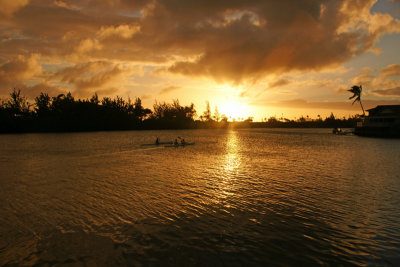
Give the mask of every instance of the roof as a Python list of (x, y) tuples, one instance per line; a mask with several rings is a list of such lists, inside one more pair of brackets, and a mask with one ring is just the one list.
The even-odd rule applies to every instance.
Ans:
[(379, 105), (376, 107), (371, 109), (367, 109), (367, 111), (376, 110), (389, 109), (395, 111), (399, 110), (400, 112), (400, 105)]
[(370, 109), (366, 110), (368, 111), (370, 115), (376, 115), (381, 116), (386, 114), (387, 115), (394, 115), (399, 116), (400, 114), (400, 105), (378, 105), (377, 107)]

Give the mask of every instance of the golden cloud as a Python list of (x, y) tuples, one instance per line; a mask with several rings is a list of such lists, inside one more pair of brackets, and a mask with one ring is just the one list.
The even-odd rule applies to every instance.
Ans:
[[(355, 56), (375, 48), (375, 44), (383, 34), (400, 32), (400, 21), (387, 14), (370, 13), (376, 0), (332, 0), (230, 1), (142, 0), (138, 1), (118, 0), (99, 1), (89, 0), (46, 0), (38, 1), (18, 0), (10, 1), (0, 0), (6, 19), (0, 20), (3, 32), (0, 36), (0, 58), (5, 60), (0, 65), (5, 68), (0, 76), (0, 82), (8, 84), (12, 81), (23, 82), (40, 73), (32, 70), (24, 72), (7, 71), (7, 64), (22, 55), (25, 62), (31, 54), (38, 53), (54, 65), (47, 64), (46, 71), (52, 73), (52, 82), (59, 80), (80, 89), (93, 87), (98, 89), (116, 87), (111, 85), (130, 73), (115, 62), (143, 64), (162, 64), (162, 68), (174, 74), (209, 77), (219, 82), (240, 83), (292, 71), (320, 70), (339, 65)], [(102, 70), (92, 71), (93, 66), (101, 66)], [(360, 77), (357, 81), (364, 82), (369, 77)], [(74, 66), (60, 70), (65, 65)]]
[(76, 89), (97, 88), (102, 87), (106, 85), (110, 84), (121, 77), (127, 70), (123, 70), (120, 65), (104, 61), (98, 61), (94, 62), (90, 62), (69, 67), (65, 68), (55, 73), (52, 79), (58, 78), (65, 82), (75, 85)]
[(51, 96), (56, 96), (62, 93), (66, 93), (68, 90), (57, 87), (46, 82), (41, 82), (29, 87), (27, 84), (20, 85), (16, 88), (21, 89), (21, 90), (24, 95), (29, 99), (33, 99), (38, 96), (39, 96), (41, 92), (49, 94)]
[(12, 15), (20, 9), (25, 6), (29, 3), (29, 0), (0, 0), (0, 14), (4, 15), (5, 16), (10, 16)]
[(56, 81), (58, 80), (66, 83), (72, 86), (74, 95), (81, 97), (89, 97), (96, 91), (99, 95), (122, 94), (126, 93), (125, 85), (128, 84), (127, 77), (139, 71), (138, 69), (131, 67), (125, 67), (120, 64), (116, 64), (108, 61), (93, 61), (95, 62), (90, 62), (78, 64), (68, 67), (62, 69), (53, 74), (48, 80)]
[(380, 74), (381, 77), (384, 78), (396, 76), (400, 76), (400, 65), (398, 64), (391, 64), (383, 69)]
[[(361, 69), (358, 75), (352, 79), (352, 84), (359, 85), (363, 85), (364, 89), (367, 89), (366, 94), (370, 92), (376, 95), (385, 96), (398, 96), (398, 91), (397, 89), (400, 85), (400, 80), (397, 78), (400, 77), (400, 65), (396, 64), (391, 64), (379, 71), (369, 68), (365, 68)], [(376, 89), (377, 88), (392, 88), (390, 89)], [(366, 88), (376, 88), (371, 90)]]
[(75, 6), (68, 5), (66, 2), (62, 1), (55, 0), (54, 2), (53, 0), (53, 4), (58, 7), (64, 8), (72, 10), (79, 10), (79, 8)]
[(181, 87), (179, 86), (171, 86), (167, 87), (163, 89), (159, 92), (160, 96), (162, 94), (166, 94), (171, 92), (174, 91), (181, 89)]
[[(204, 39), (199, 41), (202, 45), (202, 56), (196, 61), (185, 61), (175, 62), (168, 70), (172, 72), (193, 75), (210, 76), (218, 80), (239, 82), (250, 77), (257, 78), (267, 73), (280, 73), (293, 70), (319, 70), (323, 68), (340, 64), (354, 56), (371, 49), (382, 34), (389, 32), (399, 32), (400, 23), (389, 15), (376, 14), (371, 16), (370, 11), (375, 1), (297, 1), (293, 5), (293, 1), (265, 2), (260, 3), (251, 1), (247, 4), (232, 4), (231, 8), (246, 10), (250, 8), (257, 18), (266, 23), (255, 25), (251, 16), (242, 16), (227, 23), (199, 23), (200, 18), (194, 14), (193, 18), (185, 17), (179, 12), (178, 17), (182, 16), (186, 24), (171, 33), (178, 41), (181, 33), (177, 30), (193, 33), (201, 37), (205, 31)], [(164, 4), (163, 9), (154, 8), (152, 16), (158, 16), (158, 20), (175, 16), (172, 5)], [(207, 20), (224, 21), (224, 6), (217, 5), (207, 17)], [(367, 24), (361, 27), (357, 26)]]
[(140, 26), (136, 25), (137, 26), (125, 25), (118, 25), (120, 26), (115, 26), (101, 27), (100, 31), (97, 34), (100, 39), (103, 39), (108, 38), (114, 36), (120, 37), (124, 39), (128, 39), (130, 38), (136, 33), (140, 31)]
[(358, 75), (352, 79), (352, 84), (359, 85), (364, 85), (364, 87), (366, 87), (371, 86), (375, 77), (374, 72), (376, 72), (372, 69), (368, 67), (361, 69)]
[[(361, 108), (357, 105), (351, 105), (351, 102), (337, 102), (331, 101), (319, 102), (307, 101), (303, 99), (294, 99), (292, 100), (266, 103), (265, 105), (291, 108), (304, 109), (314, 109), (337, 110), (342, 110), (357, 111)], [(362, 100), (365, 109), (369, 109), (377, 106), (378, 105), (400, 105), (400, 100)]]
[(102, 46), (98, 40), (94, 39), (94, 40), (89, 38), (80, 42), (78, 46), (76, 47), (76, 51), (78, 54), (82, 54), (90, 52), (96, 50), (101, 50), (102, 48)]
[(387, 89), (377, 90), (373, 90), (372, 93), (377, 94), (375, 95), (386, 96), (400, 96), (400, 87), (396, 87), (396, 88)]
[(282, 87), (287, 85), (293, 82), (289, 81), (291, 80), (285, 79), (281, 79), (274, 81), (268, 84), (268, 88)]
[(3, 63), (0, 67), (0, 90), (9, 90), (9, 87), (13, 87), (17, 84), (22, 80), (27, 80), (33, 77), (42, 73), (42, 68), (38, 61), (40, 58), (40, 54), (31, 54), (28, 58), (22, 55), (18, 55), (17, 57)]

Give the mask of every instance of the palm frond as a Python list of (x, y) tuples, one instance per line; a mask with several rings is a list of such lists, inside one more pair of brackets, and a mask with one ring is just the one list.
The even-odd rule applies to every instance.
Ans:
[(361, 96), (362, 88), (361, 84), (360, 86), (353, 85), (355, 86), (350, 87), (352, 88), (348, 90), (350, 92), (354, 94), (348, 99), (354, 99), (354, 102), (353, 100), (352, 105), (356, 102), (358, 101), (360, 104), (361, 108), (363, 112), (363, 116), (364, 118), (365, 114), (364, 108), (361, 101)]
[(353, 93), (353, 96), (349, 97), (349, 99), (351, 99), (355, 98), (355, 99), (353, 103), (354, 105), (354, 102), (358, 101), (360, 101), (362, 89), (362, 88), (361, 84), (360, 86), (352, 86), (351, 89), (347, 90), (352, 93)]
[[(360, 95), (356, 97), (352, 104), (352, 106), (355, 102), (360, 101)], [(352, 98), (355, 97), (354, 95)], [(351, 98), (350, 97), (350, 99), (351, 99)]]

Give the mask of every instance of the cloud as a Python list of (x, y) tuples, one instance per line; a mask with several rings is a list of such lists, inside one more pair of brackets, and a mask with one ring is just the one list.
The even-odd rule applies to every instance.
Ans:
[[(366, 90), (362, 92), (365, 94), (371, 93), (376, 95), (385, 96), (399, 96), (396, 89), (400, 86), (400, 80), (397, 78), (400, 77), (400, 65), (396, 64), (392, 64), (385, 67), (381, 70), (377, 70), (370, 68), (365, 68), (361, 69), (357, 75), (351, 80), (351, 85), (362, 85), (364, 90)], [(348, 90), (341, 90), (337, 92), (344, 93)], [(392, 88), (390, 89), (383, 89), (385, 88)]]
[[(340, 64), (354, 56), (373, 48), (376, 41), (385, 32), (398, 32), (399, 22), (386, 14), (371, 14), (370, 10), (375, 1), (300, 0), (295, 3), (289, 0), (277, 1), (207, 1), (201, 3), (197, 1), (135, 1), (111, 0), (102, 2), (92, 1), (45, 1), (30, 3), (15, 19), (15, 24), (24, 36), (37, 43), (25, 42), (25, 45), (31, 45), (45, 55), (51, 51), (59, 55), (70, 53), (71, 47), (77, 47), (75, 52), (82, 53), (91, 52), (92, 60), (105, 59), (121, 59), (164, 62), (169, 65), (168, 70), (173, 73), (211, 77), (219, 81), (240, 82), (247, 79), (256, 79), (268, 73), (280, 73), (293, 70), (318, 70)], [(65, 33), (74, 31), (68, 38), (69, 46), (61, 42)]]
[(387, 89), (377, 90), (373, 90), (372, 93), (377, 94), (375, 95), (388, 96), (400, 96), (400, 87), (396, 87), (396, 88)]
[(181, 87), (179, 86), (170, 86), (168, 87), (167, 87), (163, 89), (159, 92), (160, 95), (170, 93), (170, 92), (175, 91), (181, 89)]
[(150, 94), (145, 94), (139, 97), (141, 98), (139, 99), (144, 100), (151, 99), (153, 96)]
[(120, 65), (105, 61), (96, 61), (92, 62), (84, 63), (65, 68), (55, 73), (51, 78), (53, 80), (60, 80), (74, 86), (76, 90), (73, 92), (80, 96), (84, 96), (91, 95), (92, 92), (102, 92), (103, 94), (107, 94), (121, 92), (121, 90), (125, 90), (121, 84), (121, 88), (116, 88), (116, 85), (123, 83), (125, 81), (126, 77), (136, 71), (132, 68), (124, 68)]
[(400, 65), (398, 64), (391, 64), (383, 69), (380, 73), (381, 78), (386, 78), (396, 76), (400, 76)]
[(40, 56), (39, 54), (31, 54), (28, 58), (22, 55), (18, 55), (17, 57), (3, 63), (0, 67), (0, 90), (9, 90), (9, 87), (13, 87), (16, 83), (17, 84), (21, 83), (21, 80), (27, 80), (33, 77), (42, 73), (42, 68), (39, 62)]
[(102, 46), (98, 40), (89, 38), (80, 42), (78, 46), (76, 48), (76, 52), (79, 54), (90, 52), (94, 50), (101, 50), (102, 48)]
[(100, 39), (103, 39), (108, 38), (112, 36), (116, 36), (120, 37), (124, 39), (128, 39), (130, 38), (136, 33), (140, 31), (140, 27), (139, 26), (125, 25), (118, 25), (120, 26), (115, 26), (101, 27), (100, 31), (97, 34)]
[(76, 6), (72, 5), (68, 5), (66, 2), (62, 1), (55, 0), (54, 2), (53, 0), (53, 5), (55, 5), (55, 6), (67, 9), (74, 10), (78, 10), (80, 9)]
[(291, 81), (286, 79), (280, 79), (278, 80), (277, 80), (268, 84), (268, 87), (269, 89), (277, 87), (281, 87), (287, 85), (291, 83)]
[(0, 0), (0, 7), (1, 5), (0, 13), (6, 16), (10, 16), (12, 15), (20, 9), (27, 5), (29, 2), (29, 0)]
[(50, 95), (51, 96), (56, 96), (62, 93), (66, 93), (68, 91), (67, 90), (57, 87), (46, 82), (41, 82), (32, 86), (24, 85), (22, 85), (18, 87), (24, 95), (28, 97), (28, 99), (33, 99), (38, 96), (42, 93), (46, 93)]
[[(320, 101), (319, 102), (315, 101), (307, 101), (303, 99), (291, 99), (293, 100), (280, 101), (278, 102), (262, 103), (269, 106), (285, 107), (289, 108), (306, 109), (315, 109), (338, 110), (343, 110), (356, 111), (361, 110), (360, 106), (357, 104), (352, 105), (351, 102), (343, 102), (345, 101), (340, 102), (328, 101), (324, 102)], [(400, 100), (362, 100), (365, 109), (369, 109), (377, 106), (378, 105), (400, 105)]]
[[(370, 10), (376, 1), (296, 1), (295, 5), (292, 1), (266, 2), (246, 1), (247, 4), (230, 4), (228, 9), (241, 11), (250, 10), (264, 23), (259, 25), (252, 24), (252, 17), (244, 15), (225, 23), (219, 23), (226, 20), (226, 13), (228, 6), (215, 5), (215, 9), (207, 17), (210, 23), (195, 21), (199, 18), (195, 15), (191, 18), (184, 17), (185, 26), (173, 28), (203, 36), (203, 31), (207, 32), (204, 36), (204, 41), (199, 40), (202, 45), (202, 52), (198, 59), (194, 61), (185, 60), (176, 62), (170, 67), (169, 71), (186, 75), (196, 75), (212, 77), (219, 81), (227, 81), (240, 82), (248, 77), (257, 78), (266, 73), (279, 73), (295, 70), (320, 70), (327, 67), (340, 64), (354, 56), (365, 52), (373, 48), (380, 36), (388, 32), (400, 32), (400, 23), (389, 15), (377, 14), (371, 15)], [(162, 20), (163, 16), (173, 17), (172, 5), (165, 4), (162, 11), (155, 8), (153, 12)], [(171, 36), (179, 38), (181, 32), (174, 32)]]
[(5, 98), (9, 98), (9, 96), (13, 89), (21, 90), (22, 95), (26, 97), (29, 101), (30, 103), (34, 103), (34, 98), (40, 95), (40, 93), (46, 93), (50, 95), (51, 96), (56, 96), (62, 93), (65, 93), (70, 91), (64, 88), (57, 87), (46, 82), (40, 82), (33, 85), (28, 85), (24, 83), (20, 83), (14, 84), (13, 88), (7, 88), (7, 90), (0, 90), (0, 95), (3, 99)]
[[(173, 74), (208, 77), (220, 83), (243, 84), (259, 81), (269, 75), (273, 77), (295, 71), (322, 70), (340, 65), (353, 57), (374, 49), (376, 43), (383, 34), (400, 32), (400, 22), (388, 14), (370, 13), (377, 0), (330, 0), (232, 1), (140, 0), (136, 1), (120, 0), (97, 1), (93, 0), (44, 0), (38, 1), (18, 0), (10, 1), (0, 0), (3, 16), (0, 21), (0, 67), (22, 55), (25, 61), (33, 54), (38, 54), (49, 63), (42, 66), (50, 76), (49, 84), (56, 84), (57, 80), (80, 90), (95, 90), (116, 88), (129, 73), (124, 64), (144, 64), (158, 67)], [(35, 75), (15, 74), (12, 82), (7, 74), (0, 74), (0, 82), (7, 83), (27, 83), (32, 77), (40, 81), (42, 73), (29, 71)], [(86, 73), (86, 68), (93, 68), (93, 62), (112, 62), (101, 71)], [(283, 79), (271, 82), (270, 87), (286, 86), (289, 81)], [(359, 77), (354, 81), (363, 82), (372, 77)], [(74, 66), (69, 69), (59, 70), (65, 66)]]
[(367, 67), (360, 70), (357, 76), (352, 79), (352, 84), (357, 85), (364, 85), (362, 86), (367, 87), (371, 86), (375, 77), (375, 70)]
[(349, 92), (348, 90), (351, 88), (348, 86), (342, 86), (344, 85), (340, 86), (334, 91), (338, 94), (347, 94), (348, 96)]
[[(373, 84), (372, 85), (376, 88), (392, 88), (399, 87), (400, 85), (400, 79), (399, 81), (400, 73), (400, 65), (396, 64), (391, 64), (386, 67), (380, 71), (379, 75), (373, 80)], [(375, 92), (374, 93), (382, 95), (389, 95), (389, 91), (385, 91), (388, 90), (392, 90), (390, 89), (386, 89), (384, 90), (375, 90)]]

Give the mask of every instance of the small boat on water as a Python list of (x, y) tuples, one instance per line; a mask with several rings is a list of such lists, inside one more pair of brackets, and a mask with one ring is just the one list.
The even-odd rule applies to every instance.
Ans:
[(332, 131), (333, 134), (341, 134), (343, 132), (341, 128), (334, 128)]
[(351, 130), (344, 130), (341, 128), (334, 128), (332, 131), (333, 134), (340, 135), (347, 135), (352, 134), (355, 132)]
[(141, 144), (141, 146), (155, 146), (162, 145), (173, 144), (173, 143), (172, 141), (169, 141), (165, 142), (161, 142), (155, 143), (157, 142), (145, 144)]
[(164, 147), (175, 147), (184, 146), (193, 145), (196, 143), (194, 142), (181, 142), (179, 143), (174, 143), (165, 145)]

